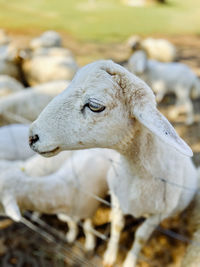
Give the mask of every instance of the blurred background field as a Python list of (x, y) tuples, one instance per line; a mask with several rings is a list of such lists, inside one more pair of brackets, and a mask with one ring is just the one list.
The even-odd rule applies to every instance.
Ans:
[(97, 41), (103, 43), (118, 41), (122, 41), (132, 34), (140, 34), (144, 35), (155, 34), (171, 34), (175, 35), (190, 34), (200, 34), (200, 2), (197, 0), (169, 0), (165, 5), (159, 4), (152, 4), (142, 7), (132, 7), (124, 4), (122, 0), (61, 0), (57, 1), (53, 0), (37, 0), (33, 1), (21, 0), (0, 0), (0, 24), (3, 28), (20, 30), (26, 33), (51, 29), (63, 31), (76, 38), (82, 41)]

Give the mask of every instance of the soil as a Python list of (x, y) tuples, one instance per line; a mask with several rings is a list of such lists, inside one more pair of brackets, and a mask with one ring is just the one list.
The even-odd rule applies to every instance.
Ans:
[[(29, 267), (30, 266), (57, 266), (102, 266), (102, 255), (105, 250), (107, 242), (98, 238), (95, 252), (90, 254), (84, 252), (83, 249), (84, 236), (81, 228), (77, 241), (71, 245), (67, 244), (64, 239), (67, 228), (66, 224), (60, 221), (54, 216), (43, 215), (40, 220), (36, 219), (36, 223), (29, 212), (24, 214), (25, 218), (24, 223), (15, 223), (6, 218), (0, 218), (0, 266), (4, 267), (17, 266)], [(189, 208), (177, 217), (166, 220), (156, 229), (148, 242), (144, 247), (139, 260), (138, 266), (143, 267), (178, 267), (184, 254), (189, 241), (192, 235), (192, 231), (190, 225), (190, 212), (195, 204), (193, 203)], [(104, 58), (110, 58), (117, 62), (125, 62), (131, 54), (124, 43), (106, 44), (80, 42), (62, 32), (64, 46), (72, 50), (80, 66), (97, 59)], [(178, 61), (186, 63), (200, 76), (200, 36), (173, 36), (175, 37), (162, 36), (169, 40), (177, 46), (178, 50)], [(196, 122), (190, 126), (184, 125), (185, 117), (181, 116), (176, 120), (172, 122), (179, 133), (193, 149), (194, 153), (194, 161), (196, 165), (200, 165), (200, 122), (198, 119), (200, 115), (200, 99), (194, 100)], [(126, 216), (126, 225), (121, 236), (120, 247), (116, 266), (120, 266), (134, 238), (134, 232), (143, 219), (136, 220), (130, 216)], [(105, 235), (109, 236), (110, 227), (109, 222), (109, 206), (101, 205), (96, 214), (93, 220), (97, 230)], [(8, 32), (19, 47), (26, 47), (31, 38), (39, 33), (31, 32)], [(163, 101), (159, 106), (160, 110), (167, 116), (175, 100), (174, 95), (167, 95)], [(32, 221), (27, 227), (29, 220)]]

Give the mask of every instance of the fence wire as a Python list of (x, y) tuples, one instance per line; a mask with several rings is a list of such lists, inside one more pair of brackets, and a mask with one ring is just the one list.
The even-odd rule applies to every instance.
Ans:
[[(58, 248), (57, 252), (62, 259), (66, 259), (66, 256), (71, 259), (75, 263), (81, 266), (97, 266), (94, 264), (85, 257), (82, 256), (66, 245), (66, 238), (64, 234), (55, 228), (51, 226), (39, 217), (34, 215), (29, 212), (26, 212), (21, 221), (26, 226), (42, 236), (42, 238), (48, 242), (56, 244), (57, 248)], [(79, 176), (76, 172), (73, 161), (73, 154), (70, 159), (76, 180), (78, 190), (83, 193), (88, 195), (92, 198), (100, 203), (105, 205), (112, 209), (115, 208), (110, 202), (89, 191), (81, 185), (79, 180)], [(191, 244), (195, 246), (200, 246), (200, 244), (192, 241), (192, 240), (185, 236), (168, 229), (164, 229), (164, 228), (160, 226), (155, 225), (155, 231), (160, 232), (165, 235), (185, 243)], [(193, 193), (200, 194), (200, 189), (192, 188), (182, 185), (173, 182), (161, 177), (155, 177), (155, 179), (170, 185)], [(28, 120), (10, 112), (6, 112), (6, 118), (12, 122), (28, 124), (32, 122)], [(92, 233), (98, 238), (100, 238), (103, 242), (107, 242), (109, 239), (109, 233), (104, 234), (94, 229), (90, 229)], [(140, 255), (138, 259), (149, 264), (152, 262), (149, 259), (142, 255)], [(83, 246), (77, 239), (75, 243), (81, 251), (85, 251)], [(119, 244), (119, 249), (128, 252), (127, 248), (121, 244)], [(11, 135), (13, 139), (13, 145), (17, 147), (16, 145), (17, 139), (16, 141), (13, 134), (11, 130)], [(111, 164), (115, 163), (114, 160), (108, 157), (107, 159)], [(95, 256), (101, 259), (101, 257), (95, 250), (94, 253)], [(78, 225), (83, 228), (83, 223), (79, 220)], [(114, 165), (112, 165), (116, 175), (118, 175), (116, 169)], [(19, 153), (19, 151), (17, 151), (16, 160)], [(119, 266), (116, 263), (115, 266)]]

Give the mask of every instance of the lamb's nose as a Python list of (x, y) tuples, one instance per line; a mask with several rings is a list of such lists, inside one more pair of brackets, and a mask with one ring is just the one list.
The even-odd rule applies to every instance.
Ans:
[(29, 136), (29, 145), (31, 146), (39, 140), (39, 136), (36, 134), (37, 135)]

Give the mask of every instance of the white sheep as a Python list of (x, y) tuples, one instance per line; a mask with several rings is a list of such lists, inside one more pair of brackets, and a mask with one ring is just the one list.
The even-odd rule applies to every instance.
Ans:
[[(4, 170), (11, 169), (16, 166), (19, 166), (28, 176), (33, 177), (49, 175), (57, 171), (63, 164), (72, 153), (69, 151), (60, 154), (55, 157), (51, 158), (45, 158), (39, 155), (33, 156), (34, 152), (30, 148), (28, 142), (28, 136), (29, 126), (20, 124), (13, 124), (1, 127), (0, 128), (0, 172), (2, 173)], [(59, 219), (60, 217), (63, 221), (63, 217), (67, 223), (68, 221), (69, 230), (67, 236), (67, 240), (71, 242), (75, 239), (78, 229), (77, 224), (69, 217), (63, 214), (59, 214)], [(23, 162), (22, 160), (27, 160)]]
[(132, 36), (128, 39), (127, 44), (133, 51), (140, 49), (144, 50), (147, 54), (149, 58), (157, 60), (163, 62), (171, 62), (175, 60), (177, 56), (177, 54), (176, 47), (168, 41), (169, 40), (163, 39), (147, 38), (143, 40), (138, 36)]
[[(5, 161), (1, 164), (0, 160), (1, 173), (0, 178), (0, 200), (5, 211), (8, 216), (17, 221), (21, 219), (20, 211), (27, 210), (37, 211), (41, 213), (52, 214), (59, 214), (58, 217), (62, 220), (69, 222), (70, 230), (67, 234), (67, 240), (71, 242), (75, 239), (78, 232), (77, 223), (80, 219), (86, 219), (84, 226), (84, 230), (86, 237), (85, 246), (86, 250), (90, 250), (94, 249), (95, 243), (95, 239), (93, 232), (91, 219), (99, 205), (99, 201), (94, 196), (102, 198), (107, 192), (107, 186), (106, 175), (110, 165), (109, 157), (116, 152), (105, 149), (91, 149), (72, 152), (68, 150), (55, 158), (49, 159), (43, 159), (44, 167), (48, 164), (48, 166), (53, 165), (62, 165), (54, 173), (44, 176), (49, 170), (40, 173), (41, 165), (38, 166), (42, 157), (37, 155), (37, 160), (30, 159), (25, 162), (17, 162), (5, 169), (1, 168), (5, 166)], [(94, 163), (91, 165), (91, 160)]]
[(20, 78), (20, 73), (19, 68), (17, 64), (17, 60), (18, 50), (12, 43), (8, 43), (10, 44), (2, 45), (0, 47), (0, 74), (7, 75), (11, 76), (19, 80)]
[[(34, 51), (34, 56), (55, 56), (72, 57), (73, 59), (73, 53), (68, 49), (60, 47), (53, 47), (51, 48), (38, 48), (38, 49)], [(30, 56), (28, 55), (27, 55), (28, 58)], [(24, 51), (25, 53), (26, 53), (26, 51)], [(27, 50), (27, 54), (28, 52)], [(26, 55), (25, 56), (26, 59)]]
[(0, 59), (0, 74), (3, 75), (8, 75), (17, 79), (19, 79), (19, 70), (16, 64), (10, 61), (8, 61), (4, 59)]
[(9, 44), (10, 43), (10, 39), (8, 35), (6, 33), (4, 29), (0, 29), (0, 46)]
[(59, 170), (59, 169), (72, 154), (72, 152), (70, 151), (64, 151), (68, 153), (61, 153), (55, 157), (53, 158), (45, 158), (37, 154), (29, 158), (25, 161), (24, 161), (22, 165), (22, 169), (28, 176), (33, 177), (37, 177), (46, 176), (54, 173)]
[[(123, 214), (131, 214), (135, 217), (143, 217), (147, 218), (136, 231), (134, 243), (126, 258), (123, 267), (136, 266), (137, 259), (142, 247), (158, 224), (164, 219), (180, 212), (189, 204), (195, 193), (197, 186), (197, 172), (190, 158), (193, 153), (186, 143), (179, 137), (172, 126), (164, 116), (157, 110), (155, 97), (150, 87), (137, 77), (119, 65), (111, 61), (98, 61), (87, 65), (78, 71), (67, 90), (53, 99), (30, 128), (30, 144), (33, 149), (44, 156), (52, 156), (62, 150), (82, 149), (96, 147), (110, 148), (118, 151), (120, 155), (115, 158), (108, 175), (109, 188), (111, 192), (113, 210), (111, 216), (112, 221), (110, 242), (104, 257), (104, 265), (110, 265), (114, 263), (116, 256), (119, 233), (123, 226)], [(187, 187), (193, 190), (183, 190)]]
[(5, 96), (9, 94), (17, 92), (22, 90), (23, 88), (24, 90), (24, 87), (20, 82), (13, 78), (7, 75), (0, 75), (0, 97)]
[(9, 125), (0, 127), (0, 160), (24, 160), (29, 158), (30, 157), (34, 154), (32, 150), (30, 148), (28, 142), (28, 135), (29, 127), (28, 125), (14, 124), (13, 125)]
[(71, 80), (78, 69), (78, 66), (72, 53), (68, 49), (56, 47), (51, 48), (40, 48), (33, 52), (28, 54), (25, 53), (24, 58), (22, 61), (22, 69), (28, 84), (33, 85), (44, 83), (49, 81), (58, 80), (62, 79)]
[(198, 78), (195, 74), (187, 65), (180, 63), (175, 62), (173, 63), (164, 63), (153, 60), (148, 60), (145, 52), (141, 51), (136, 51), (131, 57), (128, 62), (128, 68), (131, 72), (135, 74), (145, 81), (153, 90), (156, 94), (156, 101), (161, 102), (166, 93), (171, 92), (175, 94), (177, 98), (176, 102), (176, 106), (169, 115), (174, 118), (178, 116), (180, 112), (186, 112), (187, 117), (186, 121), (188, 125), (194, 122), (194, 116), (193, 105), (190, 97), (196, 98), (200, 96), (200, 82)]
[(61, 92), (68, 86), (69, 82), (64, 80), (54, 81), (33, 87), (4, 97), (0, 98), (0, 116), (8, 121), (13, 123), (17, 122), (22, 123), (27, 123), (36, 119), (39, 114), (42, 110), (49, 102), (54, 97)]
[(35, 50), (42, 47), (46, 48), (53, 47), (61, 47), (62, 43), (62, 39), (59, 33), (58, 33), (54, 31), (47, 31), (38, 37), (33, 39), (30, 43), (30, 48), (34, 50)]

